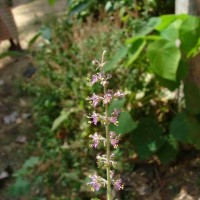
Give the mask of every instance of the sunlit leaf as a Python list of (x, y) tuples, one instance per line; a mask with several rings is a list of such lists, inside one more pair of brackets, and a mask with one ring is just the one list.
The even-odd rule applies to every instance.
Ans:
[(176, 81), (177, 75), (177, 71), (179, 63), (181, 56), (180, 50), (177, 48), (173, 42), (170, 42), (166, 40), (159, 40), (152, 42), (148, 47), (147, 52), (147, 56), (150, 62), (150, 66), (155, 73), (164, 78), (167, 79), (174, 81)]

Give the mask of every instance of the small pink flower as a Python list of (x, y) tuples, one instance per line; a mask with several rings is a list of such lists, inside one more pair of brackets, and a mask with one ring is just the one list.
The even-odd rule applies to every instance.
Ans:
[(119, 179), (115, 181), (114, 184), (115, 188), (118, 190), (120, 190), (124, 188), (124, 184), (123, 186), (122, 181), (123, 180)]
[(108, 93), (104, 95), (104, 101), (103, 99), (104, 104), (106, 104), (110, 103), (110, 102), (112, 99), (112, 95), (109, 93)]
[(92, 182), (87, 183), (92, 186), (91, 189), (93, 191), (98, 191), (100, 189), (101, 185), (98, 180), (98, 176), (95, 174), (91, 176), (90, 175), (91, 181)]
[(93, 96), (91, 97), (87, 97), (86, 100), (90, 100), (91, 102), (90, 103), (94, 105), (92, 106), (96, 107), (98, 104), (101, 98), (101, 97), (93, 93)]
[(98, 81), (98, 76), (97, 75), (93, 75), (92, 78), (92, 82), (91, 80), (92, 85)]
[(100, 139), (96, 131), (94, 134), (94, 135), (89, 136), (93, 139), (93, 144), (91, 146), (95, 148), (97, 148), (97, 147), (99, 143), (99, 139)]
[(94, 111), (91, 116), (89, 116), (87, 117), (92, 119), (92, 121), (91, 122), (95, 125), (97, 125), (99, 118), (99, 114), (98, 114)]
[(118, 124), (118, 123), (117, 119), (118, 121), (117, 117), (113, 116), (111, 116), (110, 118), (109, 116), (109, 121), (117, 126)]
[(119, 140), (119, 137), (114, 133), (116, 132), (110, 131), (109, 135), (110, 133), (110, 139), (111, 145), (115, 148), (117, 148)]
[(111, 114), (114, 116), (118, 117), (120, 113), (120, 110), (114, 109), (113, 113)]
[(124, 92), (120, 92), (119, 89), (115, 94), (114, 92), (114, 97), (122, 98), (126, 95), (125, 94)]
[(102, 72), (98, 72), (100, 73), (97, 73), (98, 77), (99, 80), (103, 80), (104, 78), (104, 74)]

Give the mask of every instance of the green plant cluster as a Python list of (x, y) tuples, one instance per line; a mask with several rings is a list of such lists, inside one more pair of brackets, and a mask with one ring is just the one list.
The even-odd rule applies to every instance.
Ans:
[[(180, 144), (191, 144), (200, 147), (199, 134), (200, 130), (199, 119), (200, 108), (197, 100), (200, 98), (197, 88), (191, 90), (191, 83), (183, 81), (188, 71), (188, 60), (198, 53), (200, 42), (199, 38), (200, 22), (198, 18), (186, 15), (164, 15), (160, 17), (152, 18), (148, 21), (141, 20), (137, 29), (133, 30), (132, 25), (138, 23), (138, 20), (131, 20), (125, 29), (118, 29), (108, 21), (97, 23), (100, 31), (89, 34), (86, 29), (82, 28), (83, 23), (75, 25), (65, 19), (58, 19), (52, 24), (42, 28), (39, 34), (31, 41), (31, 46), (37, 37), (42, 37), (43, 41), (38, 47), (35, 57), (35, 63), (38, 69), (36, 74), (30, 82), (23, 86), (23, 91), (27, 92), (33, 99), (33, 108), (35, 123), (38, 130), (34, 150), (36, 156), (27, 161), (20, 172), (16, 174), (17, 180), (10, 192), (14, 195), (18, 195), (29, 192), (29, 196), (39, 199), (77, 199), (87, 199), (91, 198), (87, 187), (85, 177), (89, 174), (89, 169), (97, 167), (93, 161), (95, 155), (90, 148), (88, 136), (96, 131), (95, 127), (91, 129), (86, 118), (87, 114), (92, 112), (92, 108), (85, 103), (85, 98), (91, 93), (91, 89), (86, 78), (94, 74), (95, 70), (91, 64), (91, 60), (95, 58), (96, 51), (101, 55), (102, 49), (107, 49), (109, 62), (105, 65), (106, 71), (112, 71), (113, 77), (110, 84), (113, 89), (120, 88), (128, 92), (126, 99), (113, 101), (109, 108), (109, 113), (115, 108), (127, 110), (120, 115), (118, 128), (111, 125), (110, 129), (122, 135), (120, 150), (115, 152), (119, 161), (119, 167), (124, 174), (133, 170), (132, 161), (135, 154), (141, 159), (152, 159), (156, 158), (162, 163), (167, 163), (175, 159), (180, 148)], [(126, 191), (122, 194), (122, 199), (133, 199), (133, 195)], [(180, 99), (180, 89), (184, 85), (184, 98)], [(94, 86), (93, 92), (100, 92), (100, 87)], [(98, 199), (102, 196), (101, 191), (97, 195)], [(195, 101), (189, 97), (194, 94)], [(114, 2), (110, 1), (112, 7)], [(29, 176), (30, 172), (34, 176)], [(80, 3), (85, 1), (76, 1)], [(130, 1), (121, 1), (127, 3)]]

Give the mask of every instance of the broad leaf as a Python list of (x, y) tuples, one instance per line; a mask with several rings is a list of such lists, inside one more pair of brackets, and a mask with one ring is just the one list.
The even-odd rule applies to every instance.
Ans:
[(143, 36), (148, 34), (152, 32), (156, 26), (160, 23), (160, 18), (158, 17), (154, 17), (150, 18), (148, 22), (144, 23), (140, 29), (136, 32), (136, 36)]
[(150, 65), (153, 71), (157, 74), (163, 78), (168, 79), (172, 81), (176, 81), (177, 71), (179, 63), (181, 56), (180, 50), (177, 48), (173, 42), (170, 42), (166, 40), (158, 40), (156, 41), (155, 41), (148, 46), (147, 52), (147, 56), (150, 62)]
[(109, 115), (115, 110), (113, 109), (118, 109), (119, 110), (123, 107), (125, 102), (125, 98), (121, 99), (117, 99), (113, 100), (109, 106), (109, 107), (108, 111)]
[(156, 30), (161, 31), (165, 29), (166, 29), (166, 27), (176, 19), (176, 16), (174, 15), (164, 15), (160, 17), (160, 20), (158, 24), (155, 28)]
[(113, 131), (114, 131), (119, 134), (123, 134), (128, 133), (132, 131), (136, 128), (137, 124), (138, 123), (134, 122), (131, 116), (128, 112), (122, 112), (119, 117), (118, 122), (119, 120), (119, 124), (120, 125), (116, 126), (112, 124), (110, 126), (110, 130)]
[(172, 161), (174, 161), (178, 153), (177, 149), (166, 140), (163, 146), (159, 150), (156, 154), (161, 162), (164, 164), (166, 164)]
[(149, 118), (141, 119), (137, 127), (133, 132), (132, 137), (132, 141), (136, 148), (136, 151), (141, 159), (146, 159), (154, 153), (162, 146), (163, 142), (162, 134), (162, 130), (155, 121)]
[(189, 141), (189, 130), (187, 117), (186, 113), (179, 113), (173, 120), (171, 123), (170, 128), (170, 134), (174, 136), (173, 137), (177, 140), (181, 142), (188, 143)]
[(118, 65), (117, 64), (122, 61), (122, 60), (127, 54), (128, 50), (126, 46), (121, 46), (114, 55), (111, 59), (111, 61), (107, 62), (104, 67), (105, 71), (109, 71), (114, 69), (118, 67)]
[(185, 53), (186, 54), (188, 54), (192, 49), (197, 44), (200, 37), (200, 19), (198, 17), (190, 16), (185, 20), (184, 20), (180, 28), (180, 37), (182, 44), (181, 42), (181, 47)]
[(161, 31), (161, 35), (164, 39), (174, 42), (179, 38), (179, 29), (182, 23), (182, 20), (178, 19), (179, 20), (176, 20), (170, 24), (167, 28)]
[(143, 38), (139, 38), (134, 41), (132, 43), (129, 48), (129, 57), (127, 65), (128, 66), (134, 62), (139, 56), (144, 48), (146, 44), (146, 40), (143, 39)]

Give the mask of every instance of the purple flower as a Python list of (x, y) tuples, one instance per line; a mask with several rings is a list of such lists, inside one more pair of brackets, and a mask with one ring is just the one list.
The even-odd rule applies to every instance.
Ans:
[(114, 109), (113, 113), (111, 114), (114, 116), (118, 117), (120, 113), (120, 110)]
[(93, 75), (92, 78), (92, 82), (91, 80), (92, 85), (98, 81), (98, 76), (97, 75)]
[(92, 119), (92, 123), (95, 125), (97, 125), (99, 117), (99, 114), (98, 114), (94, 111), (91, 116), (89, 116), (87, 117)]
[(101, 98), (101, 97), (93, 93), (93, 96), (91, 97), (87, 97), (86, 100), (90, 100), (91, 102), (89, 103), (92, 103), (95, 108), (98, 104)]
[(99, 80), (103, 80), (104, 78), (104, 74), (102, 72), (98, 72), (100, 73), (97, 73), (98, 77)]
[(103, 99), (104, 104), (106, 104), (110, 103), (110, 102), (112, 99), (112, 95), (109, 93), (108, 93), (104, 95), (104, 101)]
[(122, 181), (123, 180), (119, 179), (115, 181), (114, 184), (115, 188), (118, 190), (120, 190), (124, 188), (124, 184), (123, 186)]
[(98, 191), (100, 189), (101, 185), (98, 180), (98, 176), (95, 174), (88, 177), (92, 178), (91, 179), (91, 182), (87, 183), (92, 186), (91, 189), (93, 191)]
[(124, 92), (120, 92), (119, 89), (115, 94), (114, 92), (114, 97), (117, 97), (122, 98), (126, 95), (125, 94)]
[(93, 144), (91, 146), (95, 148), (97, 148), (97, 147), (99, 143), (99, 139), (100, 139), (96, 131), (94, 134), (94, 135), (89, 136), (93, 139)]
[(115, 116), (111, 116), (110, 118), (109, 116), (109, 121), (117, 126), (118, 124), (117, 117)]
[(110, 133), (110, 139), (111, 145), (115, 148), (117, 148), (119, 140), (118, 138), (120, 138), (114, 133), (116, 132), (110, 131), (109, 135)]

